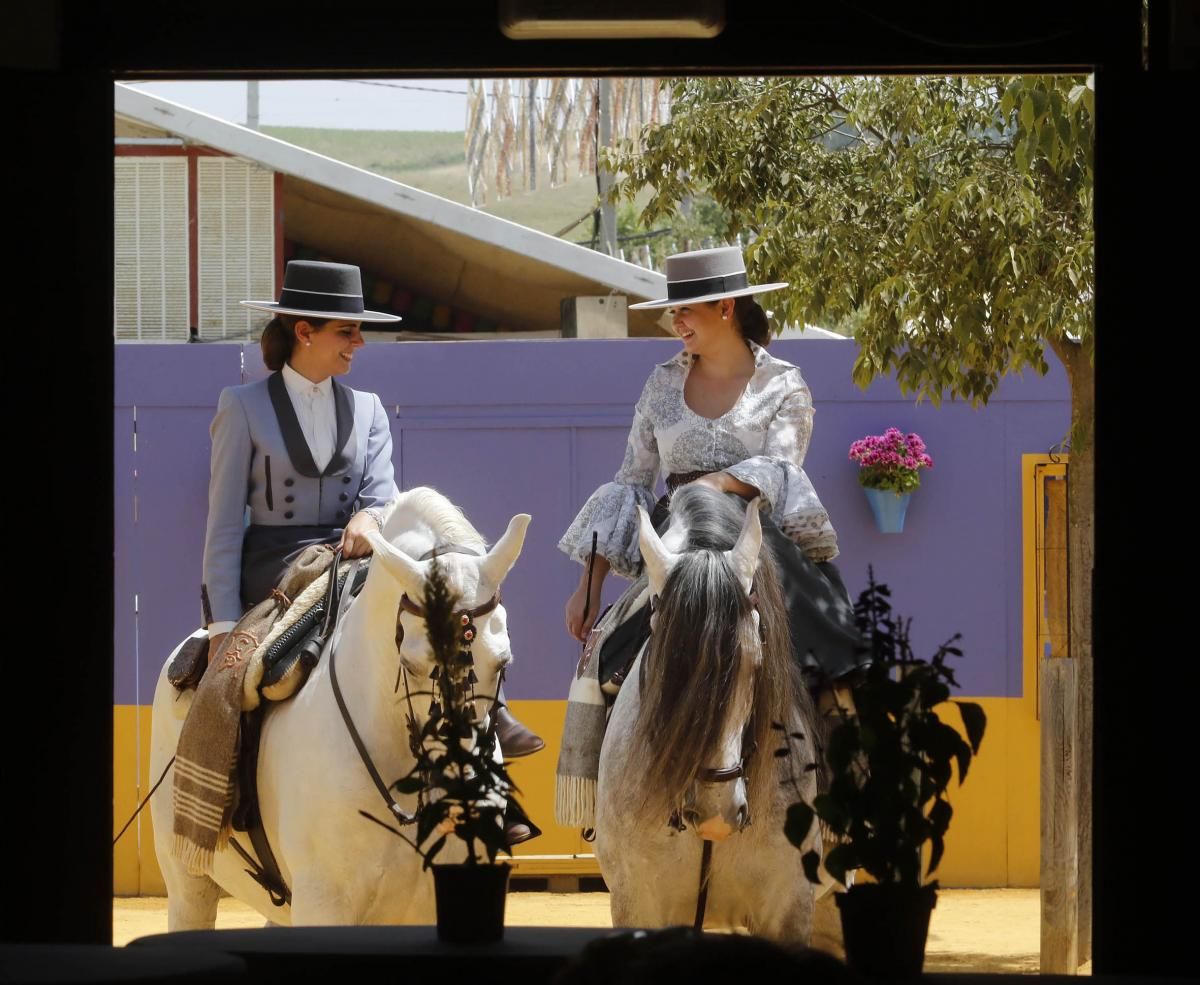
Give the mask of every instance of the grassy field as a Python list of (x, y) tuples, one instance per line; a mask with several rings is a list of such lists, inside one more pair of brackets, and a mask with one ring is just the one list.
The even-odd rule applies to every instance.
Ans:
[[(399, 180), (399, 175), (439, 169), (446, 165), (465, 165), (464, 132), (348, 130), (266, 126), (261, 129), (270, 135), (353, 165)], [(465, 180), (462, 191), (466, 194)]]
[[(466, 175), (464, 132), (434, 131), (376, 131), (280, 127), (263, 127), (264, 132), (291, 143), (463, 204), (470, 204)], [(490, 203), (484, 211), (550, 234), (556, 234), (592, 209), (597, 198), (594, 176), (583, 176), (558, 187), (517, 194), (508, 199)], [(566, 234), (565, 238), (576, 241), (587, 238), (591, 232), (591, 221), (585, 221)]]

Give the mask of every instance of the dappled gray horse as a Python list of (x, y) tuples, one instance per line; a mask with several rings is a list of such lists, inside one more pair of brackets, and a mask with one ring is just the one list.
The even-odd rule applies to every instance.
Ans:
[[(672, 499), (670, 524), (661, 539), (642, 510), (640, 542), (653, 600), (652, 635), (616, 699), (603, 742), (597, 790), (596, 852), (609, 889), (614, 926), (657, 927), (694, 922), (704, 841), (712, 842), (705, 925), (736, 927), (782, 942), (809, 943), (816, 895), (802, 868), (801, 854), (783, 835), (787, 805), (802, 797), (810, 802), (816, 793), (816, 771), (804, 768), (815, 759), (813, 703), (792, 654), (787, 617), (776, 568), (763, 541), (758, 506), (695, 484), (679, 488)], [(787, 758), (774, 755), (784, 738), (775, 723), (803, 736)], [(821, 849), (815, 827), (805, 848)]]

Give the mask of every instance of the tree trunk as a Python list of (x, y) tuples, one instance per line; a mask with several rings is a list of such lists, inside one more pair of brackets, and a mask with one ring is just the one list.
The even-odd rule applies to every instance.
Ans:
[(1065, 367), (1070, 381), (1072, 409), (1067, 493), (1068, 501), (1068, 535), (1069, 656), (1075, 663), (1075, 761), (1078, 779), (1078, 960), (1081, 964), (1091, 959), (1092, 891), (1092, 792), (1093, 740), (1092, 585), (1094, 561), (1094, 433), (1095, 392), (1094, 375), (1089, 356), (1080, 344), (1064, 341), (1052, 345)]

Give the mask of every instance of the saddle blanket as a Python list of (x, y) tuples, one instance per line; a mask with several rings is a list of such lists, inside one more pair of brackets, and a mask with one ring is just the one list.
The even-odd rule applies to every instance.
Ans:
[[(307, 590), (329, 569), (335, 551), (323, 543), (306, 549), (286, 572), (272, 596), (248, 610), (229, 633), (199, 683), (180, 734), (175, 761), (173, 783), (173, 826), (172, 853), (183, 861), (189, 874), (208, 875), (211, 870), (214, 851), (226, 847), (231, 833), (237, 770), (239, 725), (242, 712), (258, 705), (257, 683), (249, 680), (252, 667), (261, 681), (261, 662), (255, 667), (254, 658), (272, 638), (274, 628), (294, 607), (306, 597)], [(322, 597), (318, 589), (312, 597)]]

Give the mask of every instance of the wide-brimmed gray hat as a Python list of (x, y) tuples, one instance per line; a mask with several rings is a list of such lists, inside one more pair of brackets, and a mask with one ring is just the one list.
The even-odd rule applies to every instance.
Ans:
[(741, 249), (734, 246), (708, 249), (675, 254), (666, 258), (666, 273), (668, 294), (666, 298), (629, 305), (629, 309), (665, 308), (761, 293), (789, 286), (787, 282), (749, 285)]
[(294, 260), (287, 263), (283, 285), (278, 302), (244, 300), (239, 303), (248, 307), (273, 313), (306, 316), (322, 319), (335, 319), (370, 322), (392, 322), (401, 320), (399, 315), (364, 309), (360, 270), (356, 265), (322, 261)]

